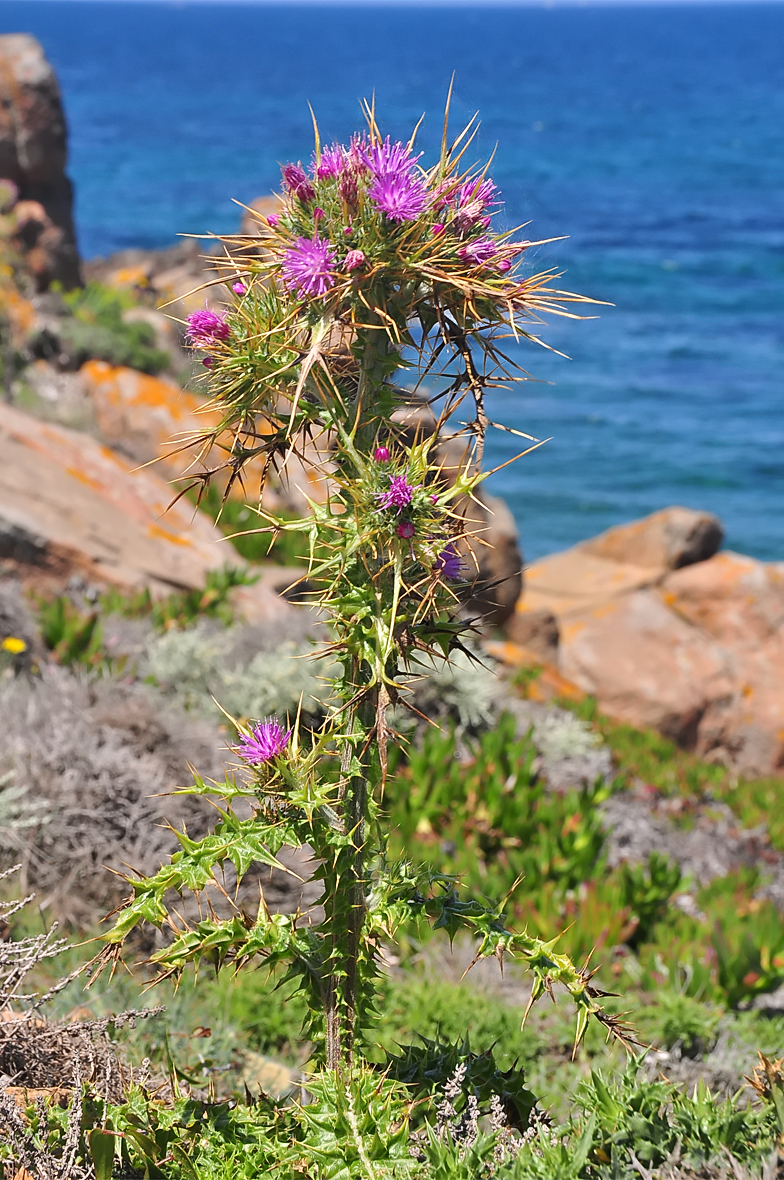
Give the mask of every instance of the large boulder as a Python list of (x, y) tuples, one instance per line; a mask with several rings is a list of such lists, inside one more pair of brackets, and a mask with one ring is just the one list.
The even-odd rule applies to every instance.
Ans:
[(709, 637), (669, 609), (656, 589), (620, 594), (597, 607), (574, 613), (561, 622), (559, 668), (565, 676), (596, 697), (610, 715), (638, 726), (650, 726), (684, 745), (696, 746), (700, 724), (709, 701), (724, 698), (732, 692), (732, 678), (725, 651)]
[[(38, 589), (48, 584), (58, 589), (74, 574), (129, 589), (147, 587), (156, 594), (202, 586), (208, 571), (243, 563), (208, 518), (183, 500), (169, 507), (173, 496), (172, 487), (150, 469), (134, 470), (133, 465), (89, 436), (33, 418), (16, 409), (0, 404), (0, 565)], [(262, 581), (255, 586), (238, 588), (237, 605), (252, 622), (278, 617), (293, 609)]]
[(215, 416), (205, 412), (203, 400), (168, 380), (144, 374), (123, 366), (113, 366), (103, 361), (91, 360), (83, 365), (79, 374), (83, 388), (93, 408), (96, 428), (101, 440), (137, 464), (155, 463), (156, 469), (170, 478), (181, 476), (196, 454), (184, 454), (178, 449), (188, 436), (204, 430), (215, 421)]
[(653, 727), (704, 756), (725, 761), (747, 776), (784, 773), (784, 564), (768, 564), (729, 552), (715, 552), (722, 536), (720, 523), (712, 515), (673, 507), (609, 531), (572, 549), (542, 559), (526, 570), (526, 589), (508, 626), (506, 658), (522, 660), (541, 634), (552, 635), (552, 618), (557, 626), (558, 648), (550, 655), (560, 674), (597, 699), (607, 714), (635, 725)]
[(654, 569), (676, 569), (706, 560), (718, 551), (723, 540), (723, 528), (718, 517), (710, 513), (677, 506), (673, 506), (652, 514), (640, 520), (612, 528), (579, 546), (582, 551), (602, 558)]
[(79, 261), (73, 223), (73, 189), (65, 171), (67, 152), (67, 131), (57, 80), (38, 40), (26, 34), (0, 35), (0, 177), (14, 186), (19, 199), (13, 210), (17, 243), (40, 291), (55, 279), (68, 289), (80, 283)]

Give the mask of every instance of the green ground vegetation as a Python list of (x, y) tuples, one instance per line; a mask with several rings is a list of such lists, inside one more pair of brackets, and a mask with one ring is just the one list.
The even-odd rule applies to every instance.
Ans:
[[(578, 709), (615, 752), (616, 780), (564, 794), (548, 792), (534, 772), (532, 736), (515, 737), (511, 717), (469, 742), (458, 759), (456, 733), (432, 730), (396, 764), (384, 796), (392, 839), (437, 870), (460, 874), (476, 889), (509, 895), (514, 916), (536, 932), (567, 928), (560, 942), (572, 956), (592, 955), (611, 1010), (629, 1012), (641, 1046), (650, 1045), (708, 1080), (685, 1087), (642, 1065), (643, 1047), (627, 1059), (619, 1045), (609, 1050), (593, 1027), (573, 1059), (573, 1025), (566, 1005), (535, 1009), (524, 1023), (526, 990), (511, 977), (459, 978), (471, 958), (459, 942), (450, 955), (434, 940), (420, 941), (412, 930), (388, 968), (362, 1063), (334, 1094), (321, 1081), (310, 1106), (297, 1108), (298, 1089), (234, 1104), (247, 1093), (256, 1094), (271, 1062), (281, 1062), (294, 1080), (308, 1066), (310, 1047), (300, 1032), (306, 1008), (281, 977), (258, 971), (157, 988), (143, 995), (145, 968), (99, 983), (85, 997), (76, 983), (55, 999), (56, 1014), (85, 1003), (96, 1017), (125, 1006), (164, 1003), (166, 1014), (121, 1034), (130, 1061), (148, 1057), (157, 1076), (173, 1078), (175, 1090), (202, 1094), (162, 1103), (140, 1088), (120, 1108), (84, 1107), (84, 1154), (100, 1164), (104, 1131), (110, 1130), (114, 1174), (184, 1177), (255, 1176), (273, 1168), (281, 1176), (476, 1178), (608, 1180), (638, 1176), (760, 1176), (781, 1131), (774, 1101), (760, 1101), (743, 1082), (759, 1051), (772, 1061), (784, 1052), (784, 1017), (779, 1009), (754, 1009), (750, 1001), (784, 983), (784, 932), (779, 911), (756, 895), (765, 874), (748, 869), (699, 887), (663, 856), (607, 871), (606, 840), (597, 815), (603, 798), (639, 779), (686, 805), (686, 812), (725, 798), (739, 815), (776, 786), (728, 782), (726, 772), (674, 749), (660, 737), (609, 722), (590, 703)], [(506, 1157), (487, 1119), (473, 1144), (417, 1128), (416, 1098), (434, 1056), (447, 1054), (454, 1067), (467, 1062), (478, 1094), (487, 1071), (515, 1078), (547, 1114)], [(359, 1142), (369, 1162), (332, 1159), (339, 1139), (326, 1132), (353, 1104), (377, 1118), (376, 1134), (358, 1113)], [(285, 1159), (272, 1155), (272, 1124), (283, 1119), (293, 1153)], [(67, 1112), (52, 1108), (45, 1131), (52, 1147), (65, 1132)], [(418, 1144), (419, 1158), (398, 1150), (401, 1126), (407, 1144)], [(420, 1045), (414, 1066), (399, 1045)], [(466, 1115), (463, 1091), (455, 1118)]]
[(170, 362), (170, 353), (156, 347), (154, 327), (143, 321), (126, 319), (124, 314), (137, 306), (137, 302), (131, 294), (92, 280), (85, 286), (63, 294), (63, 301), (70, 314), (63, 319), (59, 328), (60, 338), (74, 365), (78, 366), (92, 358), (106, 361), (114, 365), (128, 366), (148, 374), (154, 374), (166, 369)]

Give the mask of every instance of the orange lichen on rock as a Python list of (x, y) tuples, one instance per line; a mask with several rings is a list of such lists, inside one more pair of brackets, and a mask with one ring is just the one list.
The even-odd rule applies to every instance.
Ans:
[(97, 360), (89, 360), (79, 372), (94, 408), (98, 431), (105, 442), (139, 464), (153, 463), (168, 477), (179, 477), (197, 458), (197, 449), (193, 447), (182, 450), (184, 440), (214, 426), (218, 421), (216, 413), (206, 408), (203, 400), (170, 381)]

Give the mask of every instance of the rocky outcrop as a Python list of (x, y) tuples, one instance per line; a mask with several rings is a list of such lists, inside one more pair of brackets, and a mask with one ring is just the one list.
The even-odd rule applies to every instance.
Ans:
[[(16, 409), (0, 405), (0, 564), (40, 590), (45, 585), (61, 587), (76, 573), (94, 582), (115, 584), (127, 588), (150, 587), (155, 594), (202, 586), (208, 570), (242, 563), (206, 515), (196, 512), (191, 504), (181, 501), (170, 507), (172, 487), (151, 470), (133, 470), (133, 465), (89, 436), (33, 418)], [(293, 609), (263, 582), (235, 590), (237, 607), (251, 621), (278, 617)]]
[[(96, 429), (101, 440), (136, 464), (154, 463), (156, 472), (170, 478), (182, 476), (196, 455), (181, 453), (179, 447), (187, 437), (205, 429), (214, 422), (214, 415), (205, 414), (203, 400), (167, 380), (140, 373), (133, 369), (92, 359), (83, 366), (79, 374), (83, 390), (93, 409)], [(177, 488), (187, 486), (178, 482)]]
[(65, 172), (67, 152), (67, 132), (57, 80), (37, 39), (25, 34), (0, 35), (0, 179), (10, 183), (12, 196), (5, 204), (12, 206), (15, 239), (38, 289), (43, 290), (55, 279), (68, 289), (79, 284), (80, 276), (72, 213), (73, 197), (72, 185)]
[(717, 549), (722, 537), (720, 522), (710, 514), (673, 507), (539, 561), (526, 571), (526, 589), (508, 629), (512, 642), (505, 650), (506, 659), (529, 660), (549, 616), (557, 622), (559, 638), (555, 663), (560, 674), (597, 699), (607, 714), (639, 726), (650, 726), (704, 756), (724, 760), (746, 775), (784, 774), (784, 564), (768, 564)]

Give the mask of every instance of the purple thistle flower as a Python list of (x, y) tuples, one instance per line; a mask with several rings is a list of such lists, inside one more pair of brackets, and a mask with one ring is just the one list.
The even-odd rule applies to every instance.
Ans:
[(497, 193), (496, 185), (489, 179), (474, 178), (463, 184), (458, 192), (456, 199), (457, 210), (454, 220), (455, 227), (461, 232), (465, 232), (480, 224), (486, 229), (490, 224), (490, 218), (482, 216), (489, 205), (497, 203), (494, 199)]
[(400, 142), (392, 143), (388, 135), (383, 143), (365, 147), (364, 158), (367, 166), (375, 179), (394, 177), (408, 177), (414, 164), (420, 159), (421, 153), (412, 159), (409, 147)]
[(409, 484), (404, 475), (389, 475), (390, 485), (388, 490), (377, 494), (382, 509), (395, 508), (399, 514), (401, 510), (411, 504), (415, 487)]
[(359, 268), (365, 265), (366, 257), (362, 250), (355, 249), (348, 251), (344, 264), (344, 269), (348, 272)]
[(206, 307), (189, 314), (187, 318), (188, 333), (194, 345), (200, 347), (209, 348), (217, 342), (227, 340), (231, 333), (230, 327), (223, 316)]
[(300, 165), (289, 164), (282, 168), (283, 180), (289, 192), (304, 203), (308, 203), (314, 199), (315, 191), (306, 174)]
[(397, 535), (403, 539), (409, 540), (414, 537), (415, 528), (412, 522), (408, 521), (401, 521), (397, 527)]
[(244, 295), (246, 292), (246, 287), (244, 283), (240, 280), (239, 280), (232, 284), (232, 291), (236, 294), (240, 296)]
[(335, 252), (328, 241), (319, 239), (317, 235), (312, 238), (297, 237), (295, 245), (284, 253), (281, 265), (284, 281), (288, 289), (299, 291), (310, 296), (323, 296), (333, 285), (332, 269), (335, 261)]
[(500, 203), (496, 200), (498, 189), (492, 180), (476, 177), (464, 183), (457, 194), (456, 203), (460, 209), (474, 203), (480, 204), (483, 210), (492, 204)]
[(392, 221), (414, 221), (428, 205), (428, 194), (423, 181), (411, 171), (422, 154), (412, 157), (409, 147), (399, 142), (393, 143), (388, 136), (383, 143), (370, 146), (365, 149), (365, 160), (373, 178), (368, 194), (382, 212)]
[(481, 237), (468, 243), (459, 249), (458, 253), (462, 260), (472, 266), (482, 266), (494, 258), (497, 253), (496, 243), (488, 237)]
[(284, 732), (276, 717), (269, 717), (263, 723), (258, 723), (251, 729), (250, 734), (240, 734), (240, 746), (235, 748), (240, 757), (252, 765), (260, 765), (270, 761), (282, 753), (289, 741), (292, 730)]
[(378, 209), (389, 219), (396, 222), (415, 221), (428, 206), (429, 197), (424, 182), (418, 177), (406, 174), (391, 174), (376, 177), (368, 190), (368, 195), (375, 203)]
[(374, 453), (374, 460), (379, 463), (385, 463), (389, 461), (390, 457), (390, 452), (386, 446), (380, 445), (382, 446), (377, 447)]
[(319, 161), (317, 165), (314, 152), (313, 165), (314, 175), (319, 179), (331, 179), (340, 175), (346, 163), (346, 150), (341, 144), (334, 144), (322, 150)]
[(463, 576), (463, 564), (460, 556), (455, 547), (454, 543), (450, 543), (440, 553), (434, 566), (434, 570), (447, 579), (452, 580), (460, 580)]

